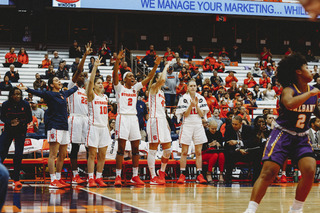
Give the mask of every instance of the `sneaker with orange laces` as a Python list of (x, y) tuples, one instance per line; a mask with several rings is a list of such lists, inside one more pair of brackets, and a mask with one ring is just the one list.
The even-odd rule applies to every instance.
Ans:
[(81, 184), (86, 183), (86, 181), (82, 179), (81, 179), (79, 175), (75, 175), (77, 176), (74, 176), (72, 180), (72, 184)]
[(207, 182), (204, 178), (202, 174), (199, 174), (197, 177), (196, 181), (198, 182), (196, 183), (204, 184), (208, 183)]
[(118, 176), (116, 176), (115, 183), (114, 185), (119, 187), (122, 186), (121, 178), (118, 174)]
[(280, 182), (283, 183), (287, 183), (287, 179), (285, 175), (282, 175), (280, 179)]
[(180, 174), (180, 176), (177, 182), (179, 184), (184, 184), (185, 182), (185, 178), (186, 178), (184, 174)]
[(87, 187), (92, 188), (97, 187), (98, 186), (93, 178), (90, 178), (88, 182)]
[(150, 184), (153, 185), (163, 185), (164, 184), (160, 179), (158, 176), (154, 176), (150, 181)]
[(70, 184), (67, 183), (61, 179), (58, 181), (63, 185), (65, 186), (63, 187), (70, 187)]
[(141, 180), (139, 176), (136, 176), (132, 177), (131, 181), (130, 179), (131, 183), (134, 183), (136, 185), (145, 185), (145, 183)]
[(59, 180), (55, 180), (51, 182), (49, 186), (49, 188), (57, 188), (55, 189), (60, 188), (64, 188), (65, 186), (61, 184)]
[(13, 189), (17, 191), (21, 190), (22, 189), (22, 185), (20, 181), (14, 181), (13, 184)]
[(100, 186), (98, 187), (107, 187), (107, 184), (104, 183), (102, 179), (103, 178), (98, 178), (94, 181)]
[(158, 170), (158, 175), (159, 175), (158, 179), (164, 184), (166, 184), (166, 179), (165, 181), (166, 173), (161, 171), (162, 170)]

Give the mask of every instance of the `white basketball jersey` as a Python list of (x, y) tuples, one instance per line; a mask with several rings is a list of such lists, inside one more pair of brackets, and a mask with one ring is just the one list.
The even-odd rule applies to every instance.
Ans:
[(136, 107), (137, 99), (137, 94), (139, 90), (143, 88), (141, 81), (129, 89), (119, 83), (118, 84), (117, 86), (114, 86), (116, 92), (116, 96), (118, 104), (118, 114), (127, 115), (136, 115), (137, 113)]
[(88, 102), (88, 107), (89, 121), (89, 125), (93, 125), (97, 126), (106, 127), (108, 126), (108, 98), (106, 95), (100, 96), (99, 96), (96, 94), (94, 94), (94, 100), (93, 98), (92, 102)]
[[(87, 116), (88, 114), (87, 97), (85, 89), (79, 87), (77, 91), (70, 96), (68, 97), (68, 101), (69, 113), (72, 114), (78, 114)], [(68, 90), (76, 85), (74, 82), (70, 81), (68, 85)]]
[(149, 101), (148, 99), (149, 107), (149, 116), (152, 118), (166, 118), (165, 109), (165, 99), (164, 92), (161, 90), (160, 89), (156, 95), (149, 95)]

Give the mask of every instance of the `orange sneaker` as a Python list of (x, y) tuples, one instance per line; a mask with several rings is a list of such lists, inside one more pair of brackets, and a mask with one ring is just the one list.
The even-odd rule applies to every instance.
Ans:
[(185, 182), (185, 178), (186, 178), (184, 174), (180, 174), (180, 176), (177, 182), (179, 184), (184, 184)]
[(81, 184), (86, 183), (86, 181), (82, 179), (81, 179), (79, 175), (75, 175), (77, 176), (74, 176), (72, 180), (72, 184)]
[(67, 183), (61, 179), (58, 181), (63, 185), (65, 186), (63, 187), (70, 187), (70, 184)]
[(61, 181), (55, 180), (51, 182), (49, 186), (49, 188), (57, 188), (55, 189), (59, 188), (63, 188), (66, 187), (59, 182)]
[(120, 187), (122, 186), (121, 177), (118, 175), (115, 180), (115, 184), (113, 185)]
[(150, 184), (153, 185), (163, 185), (164, 184), (160, 179), (160, 178), (156, 176), (154, 177), (150, 180)]
[(14, 181), (13, 184), (13, 189), (16, 191), (18, 191), (22, 189), (22, 185), (20, 181)]
[(161, 171), (162, 170), (158, 170), (158, 175), (159, 175), (158, 179), (164, 184), (166, 184), (166, 179), (165, 181), (166, 173)]
[(207, 182), (204, 178), (202, 174), (198, 175), (196, 180), (198, 184), (199, 183), (202, 184), (206, 184)]
[(141, 180), (139, 176), (134, 176), (136, 177), (132, 177), (132, 179), (130, 181), (136, 185), (145, 185), (145, 183)]
[(102, 179), (103, 178), (99, 178), (94, 181), (100, 186), (98, 187), (107, 187), (107, 184), (104, 183)]
[(90, 178), (88, 182), (87, 187), (91, 188), (96, 187), (97, 187), (97, 184), (96, 184), (94, 179), (92, 178)]
[(285, 175), (282, 175), (280, 179), (280, 182), (283, 183), (287, 183), (287, 179)]

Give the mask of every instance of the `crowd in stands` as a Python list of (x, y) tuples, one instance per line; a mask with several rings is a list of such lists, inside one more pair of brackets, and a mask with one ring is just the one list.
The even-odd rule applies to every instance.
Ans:
[[(194, 45), (191, 51), (184, 51), (180, 44), (174, 52), (170, 47), (167, 48), (159, 67), (161, 71), (166, 63), (170, 63), (163, 89), (168, 110), (167, 120), (171, 129), (171, 136), (173, 140), (177, 140), (181, 123), (175, 115), (175, 108), (180, 97), (187, 92), (187, 84), (190, 79), (194, 79), (197, 85), (197, 92), (204, 96), (210, 110), (207, 115), (207, 120), (203, 121), (208, 141), (203, 147), (202, 152), (203, 161), (208, 163), (207, 180), (212, 181), (213, 168), (217, 161), (220, 168), (220, 182), (224, 179), (222, 175), (225, 168), (225, 182), (231, 182), (231, 174), (236, 163), (240, 161), (247, 161), (252, 162), (254, 167), (253, 180), (257, 179), (261, 166), (260, 161), (266, 140), (273, 126), (274, 119), (278, 114), (278, 110), (264, 110), (264, 114), (253, 119), (253, 112), (257, 107), (257, 101), (266, 100), (264, 101), (277, 100), (277, 105), (283, 88), (277, 81), (275, 77), (277, 70), (276, 62), (272, 58), (272, 53), (267, 47), (263, 47), (259, 60), (248, 69), (246, 77), (243, 82), (239, 82), (236, 71), (224, 70), (233, 62), (242, 63), (241, 51), (236, 44), (228, 52), (224, 46), (218, 53), (210, 52), (205, 58), (201, 57)], [(53, 52), (54, 57), (49, 59), (48, 54), (44, 54), (44, 59), (38, 67), (47, 68), (45, 75), (35, 74), (35, 80), (33, 84), (33, 90), (48, 90), (48, 86), (45, 80), (53, 77), (57, 77), (62, 80), (70, 80), (72, 74), (76, 71), (83, 53), (78, 44), (75, 40), (69, 51), (69, 58), (75, 58), (73, 64), (69, 65), (59, 55), (58, 51)], [(9, 65), (10, 69), (5, 75), (3, 80), (0, 84), (0, 90), (9, 91), (12, 87), (11, 82), (20, 82), (19, 71), (15, 69), (15, 63), (28, 64), (29, 58), (25, 49), (21, 48), (17, 57), (12, 46), (5, 57), (5, 66)], [(27, 137), (45, 138), (45, 112), (46, 108), (41, 99), (37, 104), (30, 93), (25, 100), (29, 101), (32, 110), (33, 120), (28, 126)], [(94, 55), (101, 57), (101, 64), (108, 66), (114, 66), (118, 53), (113, 53), (104, 41), (99, 49), (94, 50), (89, 64), (85, 71), (85, 78), (88, 79), (88, 73), (91, 73), (95, 59)], [(139, 123), (142, 139), (146, 141), (146, 122), (148, 118), (148, 90), (145, 86), (139, 93), (139, 100), (137, 104)], [(145, 55), (136, 64), (152, 68), (157, 55), (154, 45), (150, 45)], [(96, 76), (102, 79), (105, 94), (109, 97), (115, 94), (110, 74), (104, 78), (97, 69)], [(116, 102), (110, 102), (109, 116), (110, 129), (114, 139), (114, 125), (117, 114), (117, 106)], [(118, 72), (120, 82), (125, 72), (132, 72), (126, 61), (122, 60)], [(314, 72), (315, 87), (320, 88), (320, 77), (317, 66), (314, 66)], [(136, 79), (139, 83), (146, 75), (137, 69)], [(310, 61), (316, 61), (310, 49), (305, 57)], [(212, 73), (210, 78), (204, 78), (203, 72)], [(219, 75), (224, 72), (228, 72), (228, 76), (224, 79)], [(289, 55), (294, 52), (290, 47), (284, 55)], [(201, 64), (196, 64), (194, 60), (202, 60)], [(317, 132), (320, 128), (320, 123), (316, 124)], [(271, 122), (267, 120), (272, 118)], [(317, 140), (314, 144), (318, 144)]]

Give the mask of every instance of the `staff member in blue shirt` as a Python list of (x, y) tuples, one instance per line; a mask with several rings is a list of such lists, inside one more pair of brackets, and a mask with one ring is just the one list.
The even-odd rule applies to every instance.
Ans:
[(4, 122), (4, 131), (0, 138), (0, 155), (2, 163), (7, 156), (9, 148), (14, 138), (15, 152), (13, 160), (14, 167), (13, 178), (14, 182), (13, 184), (14, 190), (19, 190), (23, 187), (19, 180), (19, 175), (21, 168), (21, 163), (23, 155), (23, 151), (27, 128), (27, 124), (32, 121), (32, 115), (30, 106), (28, 102), (22, 99), (22, 92), (19, 88), (15, 87), (9, 92), (8, 101), (3, 102), (1, 110), (1, 121)]
[[(33, 90), (26, 87), (22, 84), (20, 84), (19, 88), (33, 94), (38, 96), (44, 99), (48, 107), (46, 125), (47, 123), (47, 136), (49, 144), (49, 155), (48, 164), (51, 181), (50, 188), (61, 188), (68, 187), (71, 185), (64, 182), (61, 178), (61, 172), (63, 165), (67, 152), (67, 146), (70, 142), (70, 138), (68, 130), (67, 98), (75, 92), (76, 92), (79, 87), (75, 86), (70, 89), (66, 91), (61, 91), (62, 85), (61, 81), (57, 77), (53, 77), (48, 80), (50, 91), (43, 91)], [(57, 156), (59, 150), (59, 156), (56, 163), (56, 174), (55, 171), (55, 159)]]

